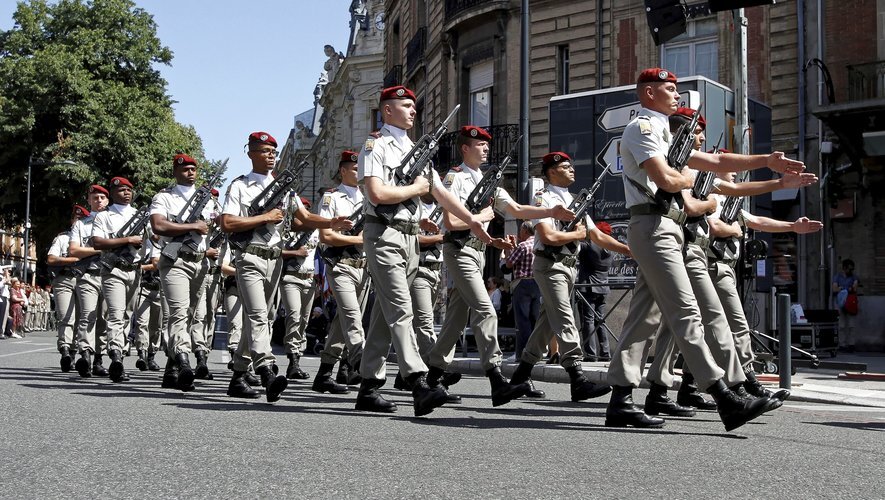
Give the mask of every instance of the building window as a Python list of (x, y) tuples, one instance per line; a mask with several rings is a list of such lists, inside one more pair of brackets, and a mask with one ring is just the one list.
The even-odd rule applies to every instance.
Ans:
[(692, 21), (688, 23), (686, 32), (663, 45), (661, 57), (664, 67), (681, 77), (695, 75), (700, 75), (718, 82), (718, 22), (716, 16)]
[(557, 47), (557, 56), (556, 83), (557, 95), (569, 94), (569, 45), (561, 45)]
[(475, 126), (486, 127), (492, 125), (492, 93), (494, 82), (494, 61), (487, 61), (474, 65), (469, 68), (469, 80), (470, 124)]

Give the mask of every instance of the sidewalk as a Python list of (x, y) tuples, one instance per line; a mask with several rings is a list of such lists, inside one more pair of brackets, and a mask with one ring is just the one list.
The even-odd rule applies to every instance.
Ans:
[[(877, 380), (862, 380), (838, 377), (846, 370), (798, 368), (797, 374), (793, 375), (790, 401), (822, 403), (885, 408), (885, 381)], [(866, 363), (868, 373), (885, 374), (885, 353), (863, 353), (849, 354), (839, 353), (836, 358), (821, 360), (854, 363)], [(568, 375), (560, 365), (537, 364), (532, 373), (532, 380), (554, 383), (569, 383)], [(471, 375), (484, 376), (484, 372), (478, 359), (473, 357), (466, 358), (462, 357), (453, 360), (449, 370)], [(588, 379), (595, 383), (606, 383), (608, 362), (582, 363), (584, 372)], [(778, 386), (778, 375), (759, 375), (760, 381), (772, 390)], [(509, 378), (517, 365), (513, 363), (504, 363), (501, 371)], [(678, 376), (674, 389), (678, 389), (682, 379)], [(648, 388), (647, 383), (644, 379), (641, 387)]]

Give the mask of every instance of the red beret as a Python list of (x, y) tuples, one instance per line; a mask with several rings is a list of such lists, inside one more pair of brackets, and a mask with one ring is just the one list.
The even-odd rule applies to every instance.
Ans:
[(480, 127), (472, 126), (463, 126), (460, 130), (460, 134), (465, 137), (474, 139), (483, 140), (489, 143), (492, 139), (492, 137), (486, 129)]
[(670, 82), (675, 83), (677, 82), (677, 78), (675, 74), (662, 68), (650, 68), (642, 71), (639, 75), (637, 82), (638, 84), (643, 83), (647, 83)]
[(219, 192), (217, 189), (213, 188), (210, 190), (210, 194), (215, 197), (218, 197), (220, 193)]
[(176, 154), (173, 160), (173, 165), (175, 166), (194, 165), (198, 165), (195, 159), (186, 154)]
[[(683, 116), (691, 120), (696, 112), (694, 109), (686, 107), (678, 107), (674, 114), (677, 115)], [(706, 121), (703, 115), (700, 115), (698, 119), (698, 123), (704, 131), (706, 128)]]
[(380, 100), (381, 101), (392, 99), (410, 99), (414, 101), (417, 101), (415, 94), (410, 90), (403, 86), (395, 86), (386, 88), (381, 91)]
[(250, 144), (258, 143), (261, 144), (267, 144), (277, 148), (277, 143), (273, 136), (272, 136), (266, 132), (258, 131), (259, 132), (254, 132), (249, 135), (248, 142)]
[(128, 187), (132, 188), (134, 187), (131, 182), (127, 179), (123, 177), (113, 177), (110, 182), (110, 186), (116, 187), (122, 185), (128, 186)]
[(547, 154), (542, 157), (542, 165), (545, 169), (553, 166), (561, 162), (567, 161), (571, 162), (571, 158), (566, 153), (562, 152), (552, 152)]
[(89, 194), (96, 193), (101, 193), (107, 196), (109, 195), (109, 193), (107, 189), (100, 185), (94, 184), (92, 185), (91, 185), (88, 192)]
[(339, 167), (342, 163), (349, 162), (357, 162), (358, 160), (359, 153), (355, 152), (351, 150), (346, 150), (341, 153), (339, 163)]
[(609, 223), (605, 222), (599, 222), (595, 223), (596, 227), (602, 232), (607, 235), (611, 235), (612, 228), (611, 227)]
[(90, 215), (90, 211), (84, 207), (80, 205), (75, 205), (73, 206), (73, 210), (72, 215), (74, 216), (83, 217), (87, 217)]

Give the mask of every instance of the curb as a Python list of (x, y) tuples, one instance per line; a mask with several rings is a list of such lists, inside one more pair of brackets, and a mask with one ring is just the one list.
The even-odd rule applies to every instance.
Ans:
[[(833, 393), (817, 392), (796, 387), (791, 390), (790, 402), (802, 402), (885, 408), (885, 400)], [(539, 364), (532, 370), (532, 380), (551, 383), (569, 383), (569, 377), (562, 366)], [(473, 358), (455, 358), (449, 366), (449, 370), (467, 375), (480, 376), (485, 376), (485, 372), (479, 359)], [(584, 374), (591, 382), (599, 384), (607, 384), (607, 367), (601, 367), (584, 365)], [(501, 368), (502, 373), (507, 377), (511, 377), (517, 365), (513, 363), (502, 363)], [(678, 390), (682, 378), (676, 375), (673, 390)], [(640, 388), (649, 388), (648, 382), (643, 378)]]

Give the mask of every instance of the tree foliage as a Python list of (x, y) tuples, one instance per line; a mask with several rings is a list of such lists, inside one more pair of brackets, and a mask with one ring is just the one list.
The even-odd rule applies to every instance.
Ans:
[(174, 54), (158, 40), (154, 18), (130, 0), (60, 0), (53, 4), (43, 0), (33, 0), (18, 3), (12, 30), (0, 32), (0, 145), (0, 226), (23, 222), (25, 211), (26, 174), (29, 156), (55, 162), (70, 160), (78, 165), (56, 163), (33, 168), (31, 216), (33, 237), (38, 243), (38, 250), (45, 247), (53, 235), (66, 227), (71, 203), (84, 203), (86, 187), (94, 183), (106, 184), (110, 177), (121, 174), (136, 183), (136, 191), (149, 196), (171, 182), (172, 155), (181, 150), (204, 162), (202, 143), (193, 127), (176, 123), (164, 80), (156, 67), (170, 65)]

